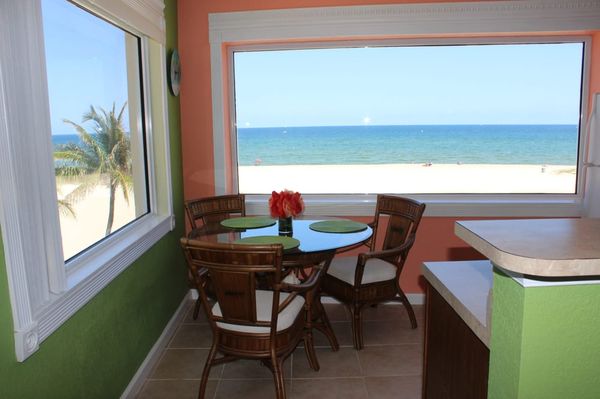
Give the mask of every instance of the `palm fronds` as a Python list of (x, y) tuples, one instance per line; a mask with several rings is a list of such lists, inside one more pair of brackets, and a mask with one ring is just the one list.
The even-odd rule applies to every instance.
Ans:
[(106, 110), (100, 107), (99, 111), (93, 106), (83, 114), (82, 123), (91, 122), (91, 131), (86, 130), (82, 125), (66, 119), (62, 120), (67, 124), (71, 125), (78, 133), (81, 143), (76, 145), (72, 143), (60, 146), (54, 151), (55, 165), (55, 174), (66, 178), (73, 177), (86, 177), (79, 186), (65, 198), (66, 202), (80, 200), (95, 187), (100, 184), (105, 183), (110, 189), (109, 206), (109, 213), (107, 222), (106, 235), (110, 234), (112, 228), (114, 213), (115, 190), (120, 187), (128, 204), (129, 202), (129, 191), (132, 186), (132, 163), (130, 139), (123, 126), (123, 121), (126, 104), (125, 102), (117, 114), (114, 102), (111, 110)]
[(58, 205), (59, 213), (62, 215), (66, 215), (74, 217), (76, 217), (73, 207), (71, 203), (65, 200), (58, 200)]

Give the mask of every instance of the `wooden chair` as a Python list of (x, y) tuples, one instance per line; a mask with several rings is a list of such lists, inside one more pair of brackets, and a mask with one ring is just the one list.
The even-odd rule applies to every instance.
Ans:
[[(195, 282), (213, 332), (213, 342), (203, 371), (198, 398), (203, 398), (211, 367), (220, 364), (241, 358), (260, 360), (273, 372), (277, 398), (282, 399), (286, 397), (282, 364), (285, 358), (291, 354), (302, 340), (311, 367), (315, 370), (319, 369), (312, 338), (311, 325), (311, 308), (316, 286), (321, 276), (319, 266), (305, 283), (293, 285), (282, 282), (282, 264), (283, 250), (281, 245), (252, 245), (218, 244), (182, 238), (181, 242), (192, 276), (196, 276)], [(256, 273), (271, 275), (272, 290), (257, 290), (256, 285)], [(209, 301), (206, 291), (206, 277), (210, 278), (216, 295), (216, 304)], [(206, 273), (198, 273), (202, 268)]]
[[(418, 226), (426, 205), (410, 199), (395, 196), (383, 195), (378, 195), (374, 221), (370, 224), (374, 232), (373, 236), (368, 243), (369, 251), (361, 253), (357, 256), (334, 258), (322, 282), (322, 290), (341, 301), (350, 309), (352, 316), (353, 341), (355, 349), (362, 349), (363, 343), (361, 313), (364, 306), (392, 300), (400, 301), (405, 306), (413, 329), (417, 327), (416, 319), (411, 305), (400, 287), (399, 280), (406, 259), (415, 239)], [(376, 252), (377, 231), (381, 218), (385, 215), (389, 216), (387, 228), (381, 249)]]
[[(245, 195), (241, 194), (235, 194), (233, 195), (227, 195), (208, 197), (190, 200), (185, 202), (185, 210), (192, 229), (196, 229), (209, 223), (216, 223), (226, 219), (234, 215), (245, 216)], [(193, 312), (193, 320), (197, 319), (201, 305), (201, 301), (198, 297)], [(193, 276), (188, 276), (191, 285), (193, 286)]]
[(201, 227), (200, 221), (203, 224), (218, 222), (228, 218), (233, 215), (245, 216), (245, 194), (235, 194), (233, 195), (227, 195), (208, 197), (190, 200), (185, 202), (186, 213), (192, 229)]

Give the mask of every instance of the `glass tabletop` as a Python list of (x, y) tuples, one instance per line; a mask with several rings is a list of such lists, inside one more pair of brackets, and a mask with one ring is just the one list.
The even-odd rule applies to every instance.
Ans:
[[(334, 220), (329, 218), (322, 219), (293, 219), (293, 232), (292, 237), (300, 241), (300, 247), (288, 250), (286, 252), (302, 252), (306, 253), (315, 252), (336, 250), (355, 245), (364, 242), (370, 238), (372, 234), (372, 230), (369, 226), (364, 230), (358, 232), (346, 233), (328, 233), (311, 230), (309, 227), (313, 222), (324, 220)], [(189, 236), (192, 238), (215, 242), (230, 243), (242, 238), (260, 236), (279, 235), (277, 222), (275, 225), (261, 228), (242, 230), (225, 227), (219, 224), (212, 224), (192, 231)]]

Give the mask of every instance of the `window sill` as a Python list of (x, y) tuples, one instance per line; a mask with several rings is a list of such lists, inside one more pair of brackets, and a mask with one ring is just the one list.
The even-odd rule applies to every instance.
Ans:
[(53, 295), (50, 303), (40, 310), (36, 319), (25, 331), (15, 331), (18, 361), (24, 360), (39, 348), (39, 344), (57, 329), (68, 319), (138, 258), (169, 232), (172, 227), (170, 216), (147, 215), (118, 232), (102, 243), (72, 261), (68, 271), (68, 287), (66, 293)]
[[(456, 195), (412, 195), (408, 197), (427, 203), (425, 217), (576, 217), (581, 216), (581, 198), (576, 195), (550, 195), (546, 194), (534, 195)], [(319, 216), (373, 216), (375, 211), (376, 195), (340, 195), (336, 196), (318, 195), (303, 195), (305, 206), (305, 214)], [(268, 201), (269, 195), (250, 195), (246, 194), (247, 214), (268, 214)]]

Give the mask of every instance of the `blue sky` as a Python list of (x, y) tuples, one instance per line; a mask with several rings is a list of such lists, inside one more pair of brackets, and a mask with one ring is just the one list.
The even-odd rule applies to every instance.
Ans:
[[(75, 130), (64, 123), (62, 119), (68, 119), (81, 124), (82, 115), (89, 110), (90, 105), (111, 109), (114, 102), (118, 111), (127, 99), (127, 85), (124, 31), (94, 16), (63, 0), (42, 0), (47, 71), (49, 92), (52, 134), (76, 134)], [(127, 117), (124, 122), (129, 123)]]
[[(390, 47), (244, 52), (235, 54), (236, 116), (239, 127), (357, 125), (466, 124), (577, 124), (579, 116), (579, 97), (582, 43), (565, 44)], [(115, 102), (118, 110), (127, 99), (127, 82), (125, 58), (125, 32), (63, 0), (42, 0), (52, 129), (53, 134), (75, 134), (74, 130), (62, 121), (66, 118), (79, 123), (83, 114), (92, 105), (109, 109)]]
[(455, 46), (383, 47), (279, 51), (237, 52), (235, 57), (236, 103), (237, 125), (241, 127), (343, 125), (480, 124), (577, 124), (579, 116), (579, 94), (581, 70), (581, 43), (570, 44)]

